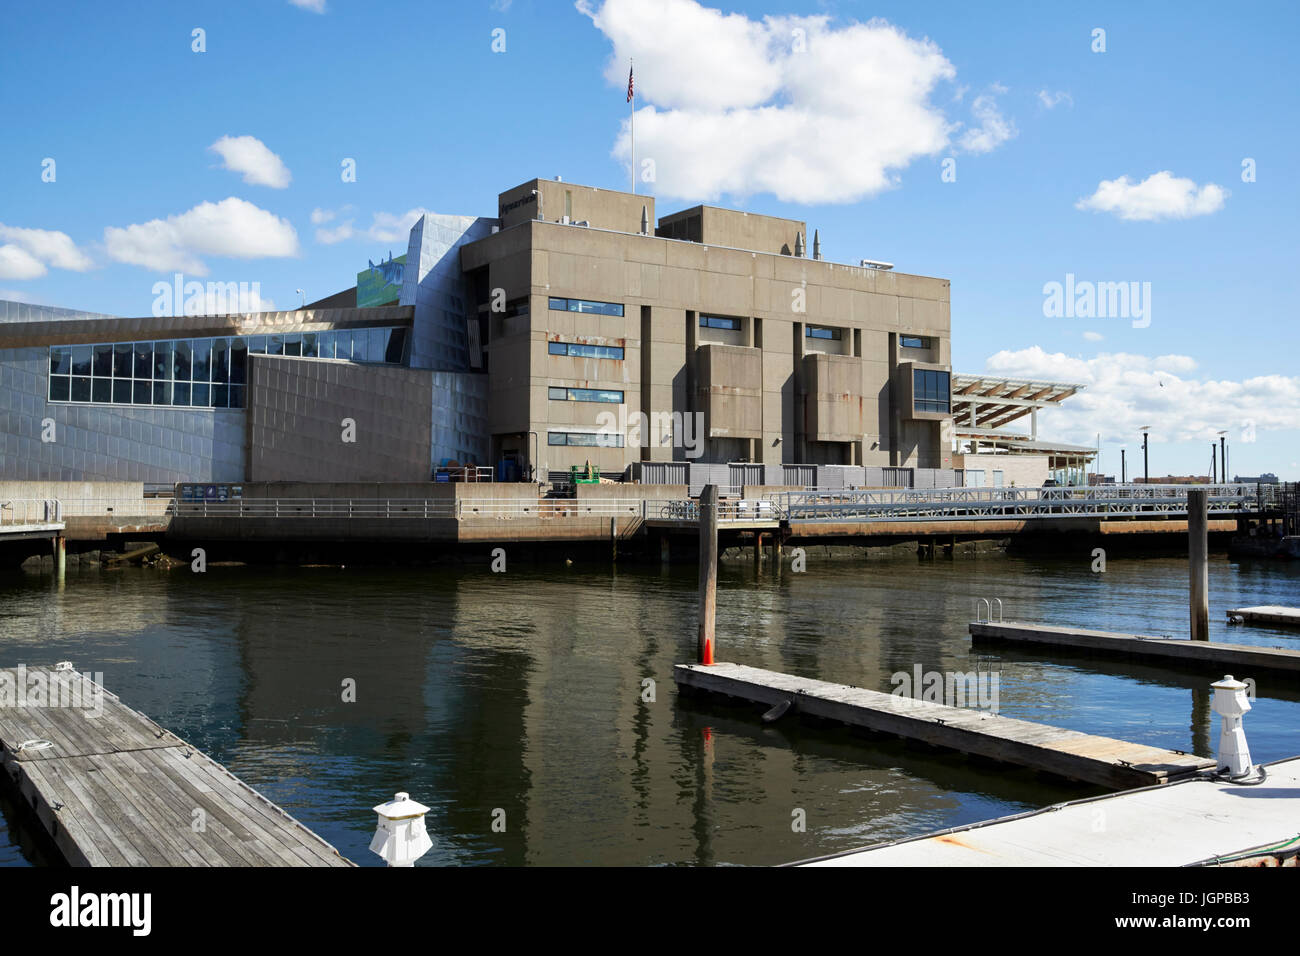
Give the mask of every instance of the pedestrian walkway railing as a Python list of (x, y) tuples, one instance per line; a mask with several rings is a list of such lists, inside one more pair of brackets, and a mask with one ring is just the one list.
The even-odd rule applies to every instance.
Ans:
[(860, 490), (822, 493), (794, 492), (780, 496), (783, 511), (790, 522), (882, 521), (1081, 516), (1169, 516), (1186, 514), (1188, 489), (1205, 488), (1210, 514), (1251, 513), (1261, 509), (1261, 500), (1256, 484), (1235, 483), (1210, 485), (1106, 485), (1083, 487), (1018, 488), (958, 488), (923, 490)]
[(55, 528), (62, 527), (63, 517), (61, 502), (57, 499), (47, 498), (15, 499), (0, 499), (0, 530), (12, 531), (19, 529), (50, 527)]

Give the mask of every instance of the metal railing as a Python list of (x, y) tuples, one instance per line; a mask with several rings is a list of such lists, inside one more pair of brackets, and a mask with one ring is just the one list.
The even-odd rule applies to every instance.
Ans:
[(64, 520), (61, 502), (57, 499), (0, 499), (0, 529), (15, 529), (21, 527), (60, 526)]
[(66, 517), (122, 517), (165, 516), (172, 513), (173, 499), (162, 497), (135, 497), (119, 498), (66, 498), (61, 501), (62, 513)]
[(1215, 485), (1106, 485), (1083, 487), (1022, 488), (961, 488), (922, 490), (881, 490), (820, 493), (788, 493), (783, 496), (782, 509), (790, 522), (865, 521), (896, 521), (926, 519), (976, 519), (1078, 516), (1161, 516), (1187, 514), (1187, 490), (1201, 487), (1208, 491), (1208, 509), (1211, 514), (1253, 512), (1261, 509), (1261, 497), (1256, 484), (1234, 483)]

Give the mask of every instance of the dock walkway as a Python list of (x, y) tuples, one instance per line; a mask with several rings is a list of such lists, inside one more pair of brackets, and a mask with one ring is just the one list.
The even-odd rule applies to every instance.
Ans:
[(1032, 812), (795, 864), (809, 866), (1184, 866), (1200, 864), (1275, 865), (1281, 857), (1294, 866), (1296, 848), (1300, 843), (1300, 757), (1267, 764), (1268, 777), (1260, 786), (1244, 786), (1202, 778), (1063, 804)]
[(1092, 654), (1138, 658), (1154, 658), (1194, 665), (1203, 664), (1217, 676), (1227, 673), (1242, 677), (1265, 671), (1293, 676), (1300, 674), (1300, 649), (1276, 648), (1093, 630), (1059, 625), (1010, 622), (971, 622), (969, 631), (975, 641), (1052, 645)]
[(6, 772), (71, 866), (352, 866), (332, 846), (203, 753), (121, 701), (87, 676), (50, 667), (0, 668), (0, 753)]
[(806, 678), (733, 663), (718, 663), (711, 665), (679, 664), (674, 667), (674, 678), (679, 686), (772, 705), (793, 700), (791, 710), (811, 716), (834, 720), (876, 732), (886, 733), (1116, 789), (1124, 789), (1159, 784), (1215, 768), (1215, 760), (1002, 716), (985, 711), (925, 702), (907, 697)]
[(1300, 627), (1300, 608), (1271, 605), (1264, 605), (1230, 609), (1226, 612), (1229, 618), (1240, 617), (1244, 623), (1261, 623)]

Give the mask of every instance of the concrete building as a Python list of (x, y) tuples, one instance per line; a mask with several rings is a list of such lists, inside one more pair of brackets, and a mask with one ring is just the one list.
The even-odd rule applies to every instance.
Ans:
[(840, 264), (821, 258), (820, 236), (803, 221), (699, 205), (656, 218), (655, 198), (538, 178), (499, 193), (494, 217), (424, 215), (413, 225), (405, 255), (373, 258), (353, 286), (296, 311), (125, 318), (0, 302), (0, 480), (129, 480), (150, 483), (272, 481), (428, 481), (434, 469), (450, 463), (498, 466), (497, 476), (548, 479), (589, 464), (607, 475), (627, 475), (635, 462), (851, 466), (863, 474), (892, 470), (986, 471), (983, 455), (1038, 452), (1044, 461), (1019, 460), (1016, 483), (1039, 483), (1072, 448), (1041, 448), (1035, 431), (1016, 447), (995, 432), (1003, 422), (1070, 395), (1076, 387), (977, 378), (952, 388), (949, 280), (901, 273), (882, 263)]

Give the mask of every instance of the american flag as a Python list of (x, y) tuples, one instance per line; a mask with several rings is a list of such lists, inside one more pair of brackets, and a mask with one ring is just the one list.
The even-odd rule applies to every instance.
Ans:
[(632, 102), (634, 95), (633, 70), (630, 65), (629, 72), (629, 77), (626, 102)]

